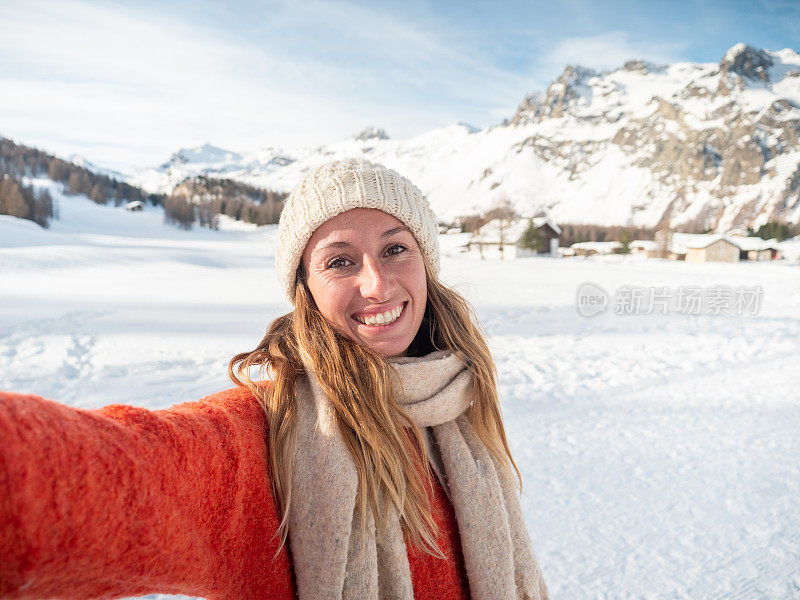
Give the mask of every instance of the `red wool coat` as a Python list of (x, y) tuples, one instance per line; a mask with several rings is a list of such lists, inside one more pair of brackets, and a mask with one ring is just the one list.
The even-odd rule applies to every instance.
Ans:
[[(154, 593), (181, 594), (224, 600), (295, 598), (291, 557), (285, 547), (276, 555), (278, 516), (271, 492), (264, 414), (249, 390), (234, 389), (160, 411), (113, 404), (98, 410), (75, 409), (37, 397), (0, 393), (0, 599), (62, 598), (66, 599), (113, 598)], [(447, 559), (439, 559), (408, 548), (415, 599), (468, 599), (469, 595), (454, 510), (437, 481), (431, 502), (440, 532), (438, 541)]]

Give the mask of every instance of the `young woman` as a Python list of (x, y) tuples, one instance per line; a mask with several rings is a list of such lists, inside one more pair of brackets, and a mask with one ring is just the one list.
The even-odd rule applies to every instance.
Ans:
[[(518, 477), (501, 422), (492, 357), (467, 302), (438, 281), (439, 257), (436, 222), (425, 198), (409, 181), (390, 169), (359, 159), (325, 164), (307, 177), (291, 194), (280, 218), (276, 271), (294, 310), (274, 321), (256, 350), (235, 356), (228, 369), (238, 388), (161, 411), (114, 405), (88, 412), (33, 397), (0, 393), (0, 598), (110, 598), (160, 592), (194, 595), (212, 599), (534, 599), (547, 598), (547, 590), (533, 552), (518, 500)], [(267, 379), (250, 379), (259, 370)]]

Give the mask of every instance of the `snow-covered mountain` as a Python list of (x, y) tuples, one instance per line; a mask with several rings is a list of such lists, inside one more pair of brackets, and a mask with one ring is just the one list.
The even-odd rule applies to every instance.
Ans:
[(129, 172), (125, 171), (125, 172), (118, 170), (100, 166), (90, 161), (82, 155), (73, 153), (66, 158), (65, 160), (70, 163), (99, 175), (103, 175), (119, 181), (125, 181), (129, 176)]
[(308, 171), (333, 158), (357, 155), (381, 162), (410, 177), (428, 196), (435, 211), (444, 219), (482, 212), (499, 201), (509, 200), (523, 216), (546, 212), (558, 222), (652, 227), (665, 224), (721, 229), (755, 225), (777, 218), (800, 222), (800, 55), (792, 50), (769, 51), (738, 43), (717, 63), (657, 65), (633, 59), (614, 71), (600, 72), (570, 65), (546, 91), (526, 96), (514, 115), (501, 124), (480, 131), (461, 123), (403, 140), (390, 139), (382, 129), (369, 128), (345, 141), (290, 153), (270, 146), (256, 153), (236, 153), (209, 146), (179, 151), (161, 167), (137, 171), (128, 181), (151, 191), (168, 191), (185, 177), (201, 174), (229, 178), (281, 191), (290, 191)]

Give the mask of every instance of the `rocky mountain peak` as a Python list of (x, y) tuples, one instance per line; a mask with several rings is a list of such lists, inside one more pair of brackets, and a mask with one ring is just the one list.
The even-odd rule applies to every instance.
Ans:
[(471, 134), (479, 132), (480, 130), (479, 128), (474, 126), (466, 122), (460, 121), (456, 123), (456, 127), (459, 127), (464, 129)]
[(600, 75), (597, 71), (577, 65), (568, 65), (558, 79), (550, 85), (544, 94), (534, 93), (526, 95), (513, 118), (508, 123), (512, 125), (541, 122), (546, 119), (563, 117), (574, 103), (591, 95), (588, 85), (589, 80)]
[(502, 126), (512, 125), (511, 126), (523, 125), (529, 123), (537, 122), (538, 112), (542, 104), (543, 96), (540, 91), (526, 94), (513, 116), (510, 120), (503, 121)]
[(567, 65), (564, 71), (557, 81), (567, 84), (580, 84), (584, 83), (593, 77), (600, 75), (600, 73), (590, 68), (588, 68), (578, 65)]
[(719, 64), (721, 73), (735, 73), (747, 79), (769, 83), (769, 78), (768, 69), (773, 66), (774, 62), (770, 55), (765, 51), (743, 43), (739, 43), (729, 49)]
[(389, 139), (389, 136), (385, 130), (383, 129), (370, 126), (371, 127), (367, 127), (357, 134), (353, 136), (353, 139), (360, 141), (365, 141), (374, 139), (385, 140)]
[(633, 59), (625, 62), (621, 69), (622, 71), (635, 72), (645, 75), (652, 73), (661, 73), (665, 72), (667, 67), (664, 65), (657, 64), (641, 59)]
[(167, 162), (162, 165), (162, 168), (168, 168), (171, 166), (180, 166), (190, 164), (210, 164), (229, 163), (239, 161), (243, 158), (237, 153), (206, 143), (202, 145), (192, 148), (183, 148), (174, 153)]
[(597, 71), (579, 66), (568, 65), (562, 74), (554, 83), (550, 85), (541, 102), (541, 109), (538, 116), (542, 118), (560, 118), (568, 111), (572, 104), (581, 98), (591, 94), (587, 85), (590, 79), (599, 75)]
[(635, 60), (630, 60), (624, 63), (622, 70), (632, 72), (638, 72), (646, 75), (649, 71), (646, 64), (643, 60), (639, 59), (633, 59)]

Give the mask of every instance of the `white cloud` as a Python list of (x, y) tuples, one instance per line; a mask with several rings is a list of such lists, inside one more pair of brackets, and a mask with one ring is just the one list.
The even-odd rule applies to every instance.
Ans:
[(582, 66), (599, 70), (617, 69), (630, 59), (644, 59), (658, 63), (669, 63), (681, 60), (681, 53), (688, 45), (684, 42), (655, 43), (623, 31), (610, 31), (598, 35), (583, 37), (570, 37), (559, 40), (539, 61), (539, 72), (546, 77), (553, 78), (568, 64)]
[(487, 116), (523, 93), (527, 83), (522, 77), (493, 65), (490, 58), (452, 41), (442, 23), (402, 21), (383, 12), (342, 2), (287, 3), (270, 7), (259, 39), (247, 39), (219, 29), (109, 3), (95, 4), (80, 0), (51, 1), (31, 0), (25, 3), (0, 3), (0, 22), (4, 22), (4, 35), (0, 37), (0, 88), (0, 133), (62, 152), (71, 145), (96, 163), (156, 163), (178, 147), (207, 141), (239, 150), (271, 145), (292, 146), (327, 143), (371, 124), (384, 127), (399, 138), (458, 120)]

